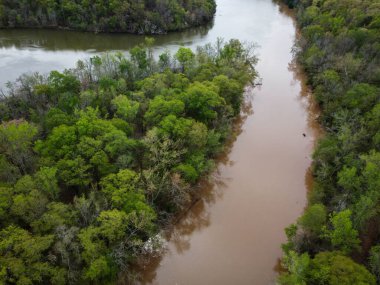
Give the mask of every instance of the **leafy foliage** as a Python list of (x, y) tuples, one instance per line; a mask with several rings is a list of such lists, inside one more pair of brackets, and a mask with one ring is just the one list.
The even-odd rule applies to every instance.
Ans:
[(144, 34), (159, 34), (171, 31), (178, 30), (207, 23), (213, 18), (216, 8), (215, 0), (170, 0), (166, 1), (158, 0), (145, 0), (141, 1), (127, 0), (115, 0), (109, 1), (99, 0), (95, 1), (79, 0), (47, 0), (45, 1), (4, 1), (0, 2), (0, 28), (9, 27), (63, 27), (78, 30), (100, 32), (124, 32)]
[(358, 284), (365, 285), (372, 285), (376, 284), (374, 276), (363, 266), (356, 263), (349, 258), (337, 252), (324, 252), (318, 253), (312, 260), (306, 252), (299, 257), (295, 252), (291, 251), (285, 258), (283, 263), (288, 272), (279, 277), (280, 284), (289, 285), (303, 285), (310, 284), (321, 285), (325, 284), (336, 285), (354, 285)]

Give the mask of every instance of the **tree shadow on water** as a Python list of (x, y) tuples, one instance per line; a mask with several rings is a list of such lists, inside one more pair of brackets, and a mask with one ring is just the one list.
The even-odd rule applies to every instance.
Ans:
[(164, 257), (169, 258), (173, 254), (177, 254), (181, 255), (190, 250), (191, 246), (191, 240), (194, 233), (199, 232), (210, 226), (211, 222), (211, 214), (210, 210), (217, 201), (223, 198), (223, 195), (229, 184), (230, 178), (224, 176), (219, 169), (223, 166), (232, 166), (234, 162), (230, 160), (229, 155), (238, 136), (242, 133), (244, 124), (247, 118), (253, 114), (252, 105), (253, 87), (247, 87), (245, 91), (244, 102), (240, 116), (234, 120), (231, 136), (226, 143), (225, 150), (215, 160), (217, 167), (212, 173), (202, 179), (194, 189), (194, 199), (187, 209), (178, 218), (174, 223), (166, 228), (162, 234), (166, 241), (166, 249), (161, 254), (154, 256), (145, 256), (139, 259), (135, 268), (133, 268), (136, 274), (132, 281), (125, 281), (126, 277), (118, 284), (156, 284), (157, 270), (160, 267)]

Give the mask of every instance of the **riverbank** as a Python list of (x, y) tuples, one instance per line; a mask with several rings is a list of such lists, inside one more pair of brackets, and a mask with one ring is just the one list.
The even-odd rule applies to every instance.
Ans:
[(379, 165), (379, 103), (380, 97), (378, 44), (380, 37), (378, 19), (380, 14), (377, 1), (348, 1), (338, 2), (330, 1), (308, 2), (285, 0), (289, 5), (297, 8), (297, 22), (301, 30), (301, 38), (297, 44), (297, 58), (307, 75), (316, 100), (321, 108), (320, 122), (327, 134), (319, 140), (313, 156), (313, 174), (315, 182), (306, 211), (296, 222), (287, 229), (288, 243), (284, 245), (284, 264), (290, 271), (281, 277), (282, 284), (291, 284), (295, 280), (309, 284), (374, 284), (380, 280), (380, 260), (379, 231), (373, 230), (379, 222), (378, 214), (380, 197), (378, 191), (380, 170)]

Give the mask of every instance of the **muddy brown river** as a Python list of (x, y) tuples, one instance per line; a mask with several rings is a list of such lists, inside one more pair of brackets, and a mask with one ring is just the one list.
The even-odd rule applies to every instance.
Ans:
[[(308, 170), (311, 163), (311, 154), (314, 142), (320, 131), (316, 119), (318, 112), (311, 99), (302, 74), (294, 63), (291, 51), (296, 35), (294, 24), (289, 11), (284, 8), (280, 11), (279, 7), (269, 1), (236, 1), (235, 9), (219, 7), (219, 13), (215, 25), (224, 20), (224, 25), (240, 26), (259, 43), (259, 63), (257, 68), (263, 80), (263, 85), (247, 92), (247, 96), (251, 96), (252, 110), (249, 105), (238, 125), (239, 136), (232, 144), (229, 152), (220, 160), (218, 169), (213, 176), (211, 185), (204, 186), (202, 197), (179, 222), (168, 236), (168, 251), (162, 258), (146, 266), (142, 273), (144, 284), (178, 285), (207, 284), (227, 285), (234, 284), (275, 284), (281, 252), (281, 245), (285, 240), (284, 228), (297, 219), (306, 205), (306, 196), (312, 182)], [(253, 25), (264, 25), (265, 34), (259, 38), (255, 37), (255, 29), (246, 28), (246, 21)], [(243, 6), (246, 13), (252, 13), (250, 18), (240, 19)]]
[[(296, 36), (296, 29), (290, 11), (271, 0), (217, 0), (218, 7), (214, 23), (206, 27), (156, 37), (156, 53), (165, 49), (173, 50), (182, 45), (192, 47), (215, 41), (219, 36), (227, 40), (234, 38), (258, 44), (257, 53), (259, 60), (257, 69), (262, 79), (262, 86), (247, 90), (248, 105), (237, 127), (237, 136), (226, 154), (220, 159), (217, 170), (212, 175), (211, 183), (200, 188), (201, 198), (177, 224), (168, 236), (167, 253), (144, 268), (141, 273), (143, 284), (178, 285), (214, 285), (274, 284), (281, 251), (281, 245), (285, 240), (284, 228), (297, 219), (306, 205), (306, 195), (311, 182), (308, 172), (314, 140), (320, 132), (315, 120), (318, 113), (313, 105), (302, 74), (294, 63), (291, 50)], [(128, 51), (132, 46), (143, 41), (145, 37), (129, 35), (108, 35), (59, 31), (33, 30), (0, 30), (0, 86), (4, 87), (7, 80), (15, 80), (20, 73), (36, 71), (46, 73), (53, 69), (60, 70), (74, 66), (76, 61), (108, 50)]]

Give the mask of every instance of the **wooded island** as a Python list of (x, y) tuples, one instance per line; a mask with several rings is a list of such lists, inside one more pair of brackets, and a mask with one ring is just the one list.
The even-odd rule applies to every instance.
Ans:
[(0, 2), (0, 28), (55, 28), (96, 32), (123, 32), (141, 34), (161, 34), (171, 31), (176, 31), (208, 23), (213, 19), (216, 9), (216, 4), (214, 0), (151, 0), (147, 1), (137, 0), (117, 0), (107, 1), (67, 0), (20, 1), (4, 0)]

